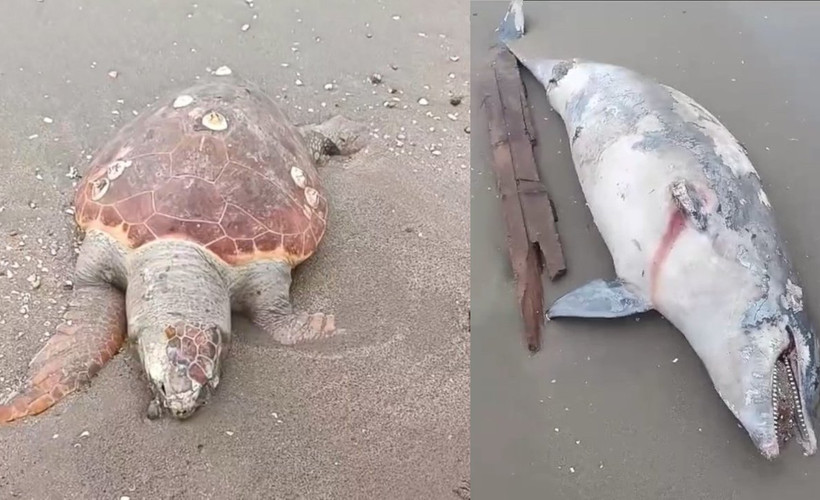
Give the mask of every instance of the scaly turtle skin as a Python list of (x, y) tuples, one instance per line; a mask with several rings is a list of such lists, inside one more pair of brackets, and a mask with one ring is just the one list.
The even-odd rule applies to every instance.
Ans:
[(243, 313), (283, 345), (329, 337), (339, 332), (331, 315), (293, 311), (290, 301), (291, 270), (315, 252), (326, 230), (328, 203), (313, 160), (339, 151), (335, 143), (313, 128), (305, 138), (268, 97), (248, 84), (224, 78), (185, 90), (126, 126), (96, 154), (75, 195), (76, 223), (86, 233), (76, 265), (75, 287), (66, 319), (32, 361), (23, 387), (0, 406), (0, 423), (40, 413), (91, 379), (122, 347), (127, 338), (135, 342), (154, 395), (148, 414), (153, 417), (166, 408), (177, 418), (186, 418), (207, 401), (219, 382), (222, 362), (231, 343), (231, 310)]

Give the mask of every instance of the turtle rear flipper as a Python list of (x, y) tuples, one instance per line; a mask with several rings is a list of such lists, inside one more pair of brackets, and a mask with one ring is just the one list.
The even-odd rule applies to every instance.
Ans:
[(309, 149), (317, 161), (325, 159), (329, 156), (350, 156), (362, 149), (366, 144), (368, 133), (367, 126), (363, 124), (346, 118), (340, 115), (336, 115), (322, 123), (305, 125), (298, 128), (306, 141)]
[(307, 144), (309, 150), (314, 160), (318, 162), (325, 161), (327, 157), (341, 155), (341, 150), (335, 142), (320, 132), (308, 127), (300, 130)]
[(126, 338), (126, 326), (125, 303), (123, 294), (109, 284), (81, 286), (75, 289), (65, 321), (56, 328), (56, 332), (30, 362), (28, 375), (21, 389), (7, 398), (0, 406), (0, 423), (12, 421), (43, 412), (90, 380), (119, 350)]

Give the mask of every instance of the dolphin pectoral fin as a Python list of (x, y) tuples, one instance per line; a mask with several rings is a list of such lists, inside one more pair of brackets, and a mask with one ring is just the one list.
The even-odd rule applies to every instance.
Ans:
[(615, 318), (624, 317), (652, 310), (653, 306), (646, 300), (628, 289), (625, 282), (619, 279), (606, 281), (598, 279), (590, 282), (568, 293), (556, 300), (547, 312), (547, 318), (568, 317), (593, 318)]

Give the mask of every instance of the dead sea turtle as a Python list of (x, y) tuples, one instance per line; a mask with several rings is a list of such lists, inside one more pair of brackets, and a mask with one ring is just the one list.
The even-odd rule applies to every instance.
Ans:
[[(339, 332), (331, 314), (294, 311), (290, 301), (291, 270), (315, 252), (326, 230), (328, 201), (313, 161), (325, 154), (340, 153), (339, 141), (347, 148), (360, 142), (352, 123), (335, 121), (329, 129), (306, 127), (300, 133), (273, 101), (253, 86), (233, 78), (216, 80), (187, 89), (126, 126), (96, 154), (75, 195), (76, 222), (85, 234), (76, 265), (73, 294), (65, 320), (33, 359), (23, 386), (0, 406), (0, 423), (40, 413), (91, 379), (121, 348), (127, 339), (134, 341), (154, 396), (148, 412), (154, 418), (165, 408), (176, 418), (186, 418), (207, 401), (218, 384), (223, 360), (231, 342), (231, 310), (243, 313), (278, 342), (289, 345), (327, 337)], [(321, 130), (338, 137), (330, 140)]]

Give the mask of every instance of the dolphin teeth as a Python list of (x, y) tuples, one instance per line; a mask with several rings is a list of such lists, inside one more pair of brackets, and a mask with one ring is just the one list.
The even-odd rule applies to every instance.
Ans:
[(774, 418), (774, 430), (779, 442), (784, 443), (788, 441), (797, 433), (803, 440), (809, 435), (804, 411), (794, 369), (793, 351), (791, 346), (777, 360), (773, 377), (772, 401), (772, 407)]
[(798, 431), (801, 435), (804, 438), (809, 434), (805, 422), (804, 410), (801, 401), (799, 392), (797, 388), (796, 379), (793, 368), (792, 363), (787, 360), (786, 364), (790, 385), (792, 390), (790, 395), (792, 400), (795, 411), (793, 415), (793, 418), (797, 424)]

